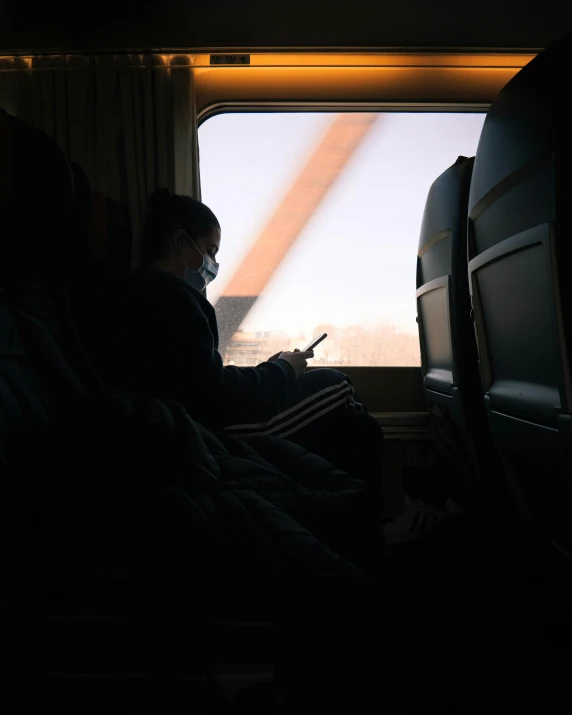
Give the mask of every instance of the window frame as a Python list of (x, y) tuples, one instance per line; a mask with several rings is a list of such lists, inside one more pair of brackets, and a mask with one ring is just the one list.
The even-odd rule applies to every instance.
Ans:
[(351, 113), (371, 112), (386, 113), (486, 113), (490, 106), (491, 102), (469, 103), (393, 103), (389, 102), (357, 103), (339, 102), (335, 103), (309, 102), (238, 102), (226, 101), (210, 105), (201, 111), (197, 116), (197, 128), (210, 119), (223, 114), (242, 113)]
[[(370, 411), (382, 415), (401, 413), (417, 414), (426, 413), (427, 407), (424, 393), (421, 367), (382, 366), (378, 367), (344, 366), (342, 371), (349, 376), (357, 391), (365, 400)], [(342, 111), (355, 112), (372, 111), (385, 113), (389, 112), (458, 113), (486, 113), (490, 105), (482, 103), (453, 103), (410, 104), (376, 103), (304, 103), (270, 102), (264, 103), (226, 102), (214, 105), (203, 110), (198, 118), (198, 126), (214, 116), (230, 113), (313, 112), (338, 113)]]

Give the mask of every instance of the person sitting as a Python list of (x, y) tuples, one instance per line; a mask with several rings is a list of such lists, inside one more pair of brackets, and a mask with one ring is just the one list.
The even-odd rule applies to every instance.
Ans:
[(313, 357), (313, 352), (285, 351), (254, 367), (225, 366), (218, 350), (218, 331), (215, 310), (204, 295), (206, 286), (216, 278), (219, 266), (216, 260), (221, 242), (221, 228), (216, 216), (206, 205), (187, 196), (177, 195), (162, 188), (150, 198), (142, 238), (142, 267), (132, 271), (127, 282), (117, 326), (118, 346), (124, 372), (130, 387), (145, 396), (182, 403), (193, 419), (212, 430), (222, 430), (232, 436), (247, 440), (262, 437), (277, 437), (296, 442), (351, 475), (369, 482), (377, 499), (381, 477), (383, 446), (383, 433), (376, 421), (367, 411), (346, 375), (334, 369), (318, 368), (306, 372), (307, 361)]

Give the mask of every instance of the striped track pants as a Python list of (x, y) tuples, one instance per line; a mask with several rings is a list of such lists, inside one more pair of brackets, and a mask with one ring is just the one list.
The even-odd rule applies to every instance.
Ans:
[(342, 373), (331, 369), (318, 369), (304, 373), (296, 382), (291, 401), (287, 408), (265, 420), (244, 424), (237, 424), (226, 427), (224, 431), (237, 438), (248, 438), (262, 436), (273, 436), (285, 439), (334, 410), (350, 409), (362, 412), (366, 410), (359, 400), (349, 378)]

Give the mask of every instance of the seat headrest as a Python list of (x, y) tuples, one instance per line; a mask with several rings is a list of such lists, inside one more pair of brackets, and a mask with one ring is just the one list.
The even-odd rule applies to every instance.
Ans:
[(42, 132), (28, 124), (7, 114), (4, 110), (0, 111), (0, 174), (3, 178), (0, 188), (3, 194), (0, 199), (0, 285), (19, 283), (29, 277), (37, 278), (42, 277), (54, 257), (62, 251), (64, 221), (73, 197), (73, 181), (70, 166), (63, 152), (54, 141)]

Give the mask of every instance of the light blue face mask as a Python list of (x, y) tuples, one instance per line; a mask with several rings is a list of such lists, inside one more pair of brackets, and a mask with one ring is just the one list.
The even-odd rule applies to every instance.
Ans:
[(181, 250), (181, 255), (185, 264), (184, 280), (199, 291), (203, 291), (210, 282), (216, 278), (219, 268), (219, 264), (211, 259), (206, 255), (202, 253), (194, 241), (188, 236), (187, 236), (192, 243), (203, 258), (201, 266), (196, 269), (187, 266)]

